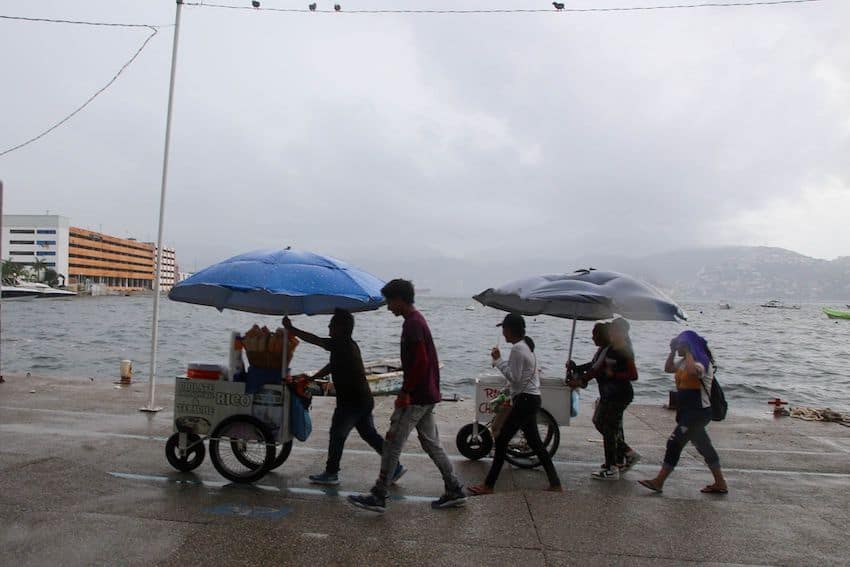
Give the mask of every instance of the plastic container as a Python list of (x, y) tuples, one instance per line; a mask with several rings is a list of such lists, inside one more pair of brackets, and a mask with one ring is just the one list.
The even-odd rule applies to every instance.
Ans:
[(191, 379), (219, 380), (222, 376), (222, 370), (220, 364), (198, 363), (189, 363), (187, 370), (187, 377)]

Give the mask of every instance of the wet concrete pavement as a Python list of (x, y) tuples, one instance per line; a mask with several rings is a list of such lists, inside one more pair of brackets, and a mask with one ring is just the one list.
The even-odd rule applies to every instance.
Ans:
[[(673, 425), (673, 414), (658, 407), (634, 406), (627, 413), (626, 432), (629, 443), (644, 456), (642, 463), (618, 482), (596, 482), (588, 476), (602, 460), (602, 443), (587, 414), (592, 396), (584, 397), (584, 414), (562, 429), (556, 465), (567, 490), (562, 495), (542, 491), (547, 482), (541, 470), (504, 469), (494, 496), (471, 498), (464, 509), (432, 511), (428, 503), (443, 491), (439, 474), (412, 436), (402, 460), (409, 470), (396, 489), (384, 516), (354, 509), (345, 502), (346, 494), (368, 490), (377, 474), (380, 459), (353, 432), (343, 457), (340, 487), (325, 490), (309, 483), (306, 475), (323, 470), (333, 399), (315, 399), (312, 414), (315, 431), (307, 443), (297, 443), (285, 465), (251, 486), (229, 485), (206, 460), (194, 473), (177, 473), (166, 461), (163, 449), (171, 430), (172, 385), (160, 384), (158, 402), (167, 409), (154, 415), (137, 412), (147, 397), (143, 383), (120, 389), (101, 382), (10, 376), (0, 387), (0, 565), (303, 565), (507, 565), (679, 565), (692, 562), (708, 564), (847, 565), (850, 559), (846, 544), (850, 517), (850, 428), (829, 424), (737, 414), (709, 429), (728, 475), (730, 495), (710, 496), (698, 493), (711, 477), (691, 446), (661, 496), (648, 492), (633, 481), (655, 474)], [(477, 484), (486, 473), (490, 461), (470, 462), (458, 454), (453, 436), (474, 415), (471, 401), (438, 405), (441, 435), (461, 478)], [(376, 409), (377, 428), (385, 430), (393, 400), (379, 397)]]

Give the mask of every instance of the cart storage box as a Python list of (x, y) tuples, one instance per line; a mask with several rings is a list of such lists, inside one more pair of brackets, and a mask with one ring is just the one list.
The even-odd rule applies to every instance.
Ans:
[[(227, 417), (240, 414), (253, 415), (268, 425), (278, 439), (279, 438), (282, 423), (289, 423), (289, 393), (280, 385), (267, 385), (256, 395), (245, 394), (246, 383), (237, 382), (189, 379), (185, 377), (177, 377), (175, 383), (174, 428), (175, 432), (195, 433), (202, 436), (211, 434), (212, 429)], [(291, 439), (286, 426), (283, 430), (286, 439), (280, 439), (283, 443)], [(255, 395), (260, 403), (255, 405)]]
[[(565, 385), (563, 379), (555, 378), (541, 378), (541, 389), (542, 407), (549, 412), (560, 426), (568, 426), (570, 422), (571, 408), (571, 389)], [(476, 418), (479, 423), (487, 423), (493, 416), (494, 410), (490, 407), (489, 402), (498, 396), (508, 383), (501, 377), (493, 376), (479, 378), (476, 383)]]

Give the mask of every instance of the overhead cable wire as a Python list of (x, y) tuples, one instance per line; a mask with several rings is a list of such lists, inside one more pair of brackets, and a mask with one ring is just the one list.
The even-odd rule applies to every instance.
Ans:
[(805, 4), (824, 1), (822, 0), (761, 0), (752, 2), (712, 2), (685, 4), (640, 6), (575, 8), (567, 7), (562, 8), (500, 9), (346, 9), (339, 10), (333, 9), (315, 9), (283, 8), (243, 5), (218, 4), (206, 2), (184, 2), (184, 6), (224, 9), (289, 13), (299, 13), (310, 14), (314, 13), (335, 14), (451, 14), (458, 15), (481, 14), (518, 14), (541, 13), (557, 14), (566, 13), (619, 12), (708, 8), (761, 7), (788, 4)]
[[(67, 122), (84, 109), (101, 94), (108, 89), (137, 58), (147, 46), (157, 33), (159, 26), (139, 24), (113, 24), (86, 22), (62, 22), (54, 21), (57, 23), (77, 23), (85, 25), (114, 25), (124, 27), (143, 27), (150, 30), (150, 34), (146, 37), (138, 48), (133, 54), (120, 68), (107, 83), (90, 96), (85, 102), (59, 121), (35, 136), (21, 143), (0, 152), (0, 157), (22, 148), (44, 137)], [(19, 19), (17, 18), (3, 17), (7, 19)]]
[(41, 18), (17, 16), (0, 15), (0, 19), (31, 22), (50, 23), (93, 26), (110, 27), (135, 28), (156, 28), (173, 27), (174, 24), (160, 25), (133, 23), (125, 23), (105, 22), (76, 20)]

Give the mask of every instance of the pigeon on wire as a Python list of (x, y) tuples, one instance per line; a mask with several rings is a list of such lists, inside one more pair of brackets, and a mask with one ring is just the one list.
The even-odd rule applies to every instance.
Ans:
[(565, 4), (560, 2), (552, 2), (552, 3), (555, 8), (555, 9), (559, 11), (564, 9), (565, 8)]
[(341, 6), (340, 4), (336, 4), (334, 5), (334, 9), (336, 12), (340, 12), (341, 10)]
[(252, 2), (251, 3), (254, 8), (260, 8), (261, 4), (259, 0), (252, 0)]
[(316, 11), (317, 5), (315, 2), (308, 5), (309, 10), (312, 12)]

